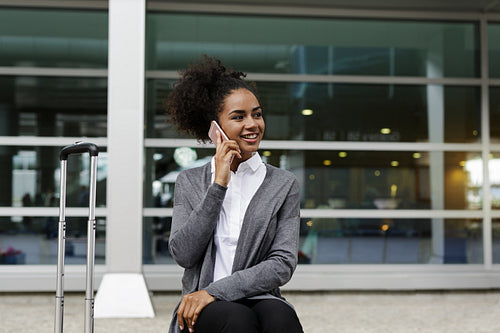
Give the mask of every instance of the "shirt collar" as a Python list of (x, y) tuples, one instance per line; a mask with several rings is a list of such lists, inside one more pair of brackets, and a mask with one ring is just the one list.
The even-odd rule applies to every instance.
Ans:
[[(238, 170), (244, 170), (245, 168), (249, 168), (254, 172), (263, 164), (262, 160), (258, 152), (252, 153), (252, 157), (247, 160), (239, 164)], [(215, 174), (215, 162), (214, 157), (212, 157), (211, 162), (211, 172)]]

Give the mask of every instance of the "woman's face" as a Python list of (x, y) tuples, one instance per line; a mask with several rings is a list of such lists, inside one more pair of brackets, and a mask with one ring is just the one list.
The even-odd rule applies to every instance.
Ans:
[(257, 99), (253, 93), (246, 89), (242, 88), (234, 90), (224, 99), (222, 111), (218, 114), (219, 124), (230, 140), (236, 141), (240, 148), (243, 161), (251, 157), (253, 152), (257, 151), (265, 129), (265, 123), (263, 117), (263, 111)]

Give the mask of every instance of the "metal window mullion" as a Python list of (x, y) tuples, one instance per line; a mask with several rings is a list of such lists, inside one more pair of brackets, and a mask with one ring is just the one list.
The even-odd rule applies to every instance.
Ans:
[(225, 4), (209, 4), (177, 2), (169, 2), (149, 1), (147, 7), (148, 11), (169, 12), (182, 12), (187, 13), (192, 12), (210, 14), (238, 14), (268, 16), (288, 16), (292, 17), (297, 16), (302, 17), (304, 16), (330, 18), (383, 19), (393, 19), (410, 20), (415, 19), (429, 21), (439, 20), (462, 21), (468, 21), (477, 20), (486, 15), (493, 18), (498, 15), (492, 14), (485, 14), (477, 12), (429, 11), (421, 10), (412, 11), (408, 10), (366, 9), (352, 9), (329, 7), (281, 6), (245, 5), (235, 4), (231, 5)]
[[(41, 217), (45, 217), (58, 216), (58, 207), (0, 207), (0, 216), (22, 216)], [(88, 216), (88, 208), (78, 207), (66, 207), (66, 216), (73, 217), (84, 217)], [(96, 210), (96, 216), (103, 217), (107, 216), (107, 209), (103, 207), (97, 207)]]
[[(483, 214), (481, 211), (473, 210), (402, 210), (356, 209), (301, 209), (301, 216), (305, 218), (368, 218), (390, 218), (413, 219), (421, 220), (433, 218), (459, 219), (470, 218), (482, 218)], [(143, 208), (143, 216), (147, 217), (166, 216), (171, 217), (173, 214), (173, 208)]]
[[(394, 142), (370, 142), (348, 141), (304, 141), (282, 140), (263, 140), (260, 145), (260, 150), (267, 149), (302, 150), (322, 150), (361, 151), (369, 150), (376, 151), (473, 151), (482, 152), (482, 144), (477, 144), (435, 143)], [(144, 140), (145, 148), (175, 148), (180, 147), (203, 148), (215, 148), (211, 143), (202, 144), (193, 139), (171, 139), (149, 138)]]
[(482, 150), (483, 170), (483, 203), (482, 207), (483, 215), (483, 255), (485, 269), (490, 270), (492, 267), (493, 258), (492, 257), (492, 234), (491, 197), (491, 185), (489, 173), (490, 135), (489, 108), (489, 89), (488, 80), (489, 76), (488, 59), (488, 43), (487, 22), (486, 18), (482, 18), (480, 22), (480, 57), (481, 79), (481, 137), (483, 146)]
[(334, 142), (328, 141), (293, 141), (263, 140), (260, 145), (260, 149), (277, 149), (300, 150), (327, 150), (356, 151), (368, 150), (373, 151), (481, 151), (481, 144), (430, 143), (398, 142), (378, 142), (344, 141), (338, 141)]
[[(0, 136), (0, 146), (37, 146), (35, 147), (43, 146), (62, 147), (69, 144), (82, 140), (82, 137), (49, 137), (27, 136)], [(101, 137), (85, 138), (85, 140), (89, 140), (101, 147), (107, 146), (107, 138)]]
[(476, 78), (448, 78), (444, 77), (440, 78), (424, 77), (389, 76), (377, 76), (355, 75), (325, 75), (303, 74), (284, 74), (262, 73), (248, 73), (248, 79), (259, 82), (304, 82), (327, 83), (361, 84), (388, 84), (411, 85), (426, 85), (430, 84), (447, 85), (480, 85), (480, 79)]
[(18, 0), (14, 1), (10, 0), (0, 0), (0, 6), (11, 7), (28, 7), (55, 8), (78, 9), (108, 9), (108, 1), (82, 0), (74, 0), (70, 1), (64, 0)]
[[(481, 78), (438, 78), (420, 77), (398, 76), (384, 76), (362, 75), (328, 75), (306, 74), (290, 74), (268, 73), (247, 73), (248, 80), (259, 82), (285, 82), (283, 83), (296, 82), (325, 83), (354, 84), (388, 84), (411, 85), (426, 85), (430, 84), (447, 85), (472, 86), (477, 86), (481, 84)], [(174, 80), (178, 79), (179, 75), (177, 71), (161, 70), (150, 70), (146, 72), (146, 79), (170, 79)]]
[(33, 76), (56, 77), (85, 77), (106, 78), (108, 74), (108, 69), (80, 68), (74, 68), (40, 67), (15, 67), (17, 66), (10, 67), (0, 66), (0, 75), (5, 76)]

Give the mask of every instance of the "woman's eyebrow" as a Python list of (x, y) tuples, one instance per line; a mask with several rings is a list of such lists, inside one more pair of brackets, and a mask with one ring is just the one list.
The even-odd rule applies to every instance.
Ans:
[(228, 115), (232, 115), (234, 113), (239, 114), (243, 114), (247, 113), (243, 110), (232, 110), (234, 111), (230, 111)]
[[(235, 113), (238, 114), (244, 114), (247, 112), (244, 110), (232, 110), (234, 111), (230, 111), (228, 115), (231, 115)], [(262, 107), (261, 106), (257, 106), (255, 107), (250, 111), (253, 112), (259, 110), (259, 109), (262, 110)]]

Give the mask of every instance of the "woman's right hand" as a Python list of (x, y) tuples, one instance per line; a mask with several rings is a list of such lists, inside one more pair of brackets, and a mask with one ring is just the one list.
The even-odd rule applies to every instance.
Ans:
[(215, 163), (215, 173), (214, 182), (222, 186), (227, 187), (230, 180), (231, 163), (234, 158), (241, 158), (240, 149), (236, 141), (232, 140), (226, 140), (222, 141), (222, 137), (219, 131), (216, 131), (217, 140), (216, 141), (216, 152), (214, 157)]
[(181, 330), (183, 330), (186, 325), (190, 333), (194, 332), (194, 327), (201, 311), (209, 304), (215, 301), (215, 298), (209, 294), (206, 290), (199, 290), (201, 291), (194, 292), (190, 294), (185, 295), (182, 299), (177, 311), (177, 316), (178, 324)]

